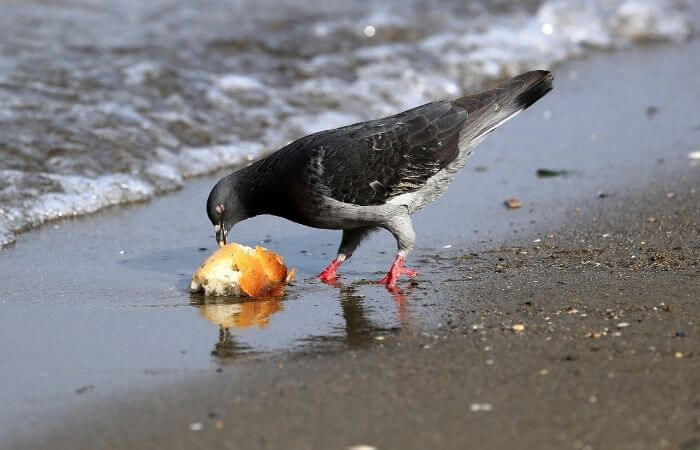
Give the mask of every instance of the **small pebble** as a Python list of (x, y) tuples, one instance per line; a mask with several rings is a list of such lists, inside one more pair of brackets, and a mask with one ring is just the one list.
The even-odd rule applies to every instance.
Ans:
[(224, 427), (224, 422), (220, 420), (216, 420), (214, 425), (217, 430), (222, 430)]
[(675, 351), (677, 352), (674, 352), (674, 356), (676, 359), (680, 359), (684, 358), (684, 353), (679, 351)]
[(513, 209), (520, 208), (522, 205), (522, 201), (516, 198), (508, 198), (504, 203), (508, 208)]
[(473, 412), (487, 412), (492, 411), (493, 407), (493, 405), (489, 403), (472, 403), (470, 406), (470, 410)]
[(525, 330), (525, 328), (524, 324), (515, 324), (511, 327), (514, 332), (521, 332)]
[(190, 426), (189, 425), (191, 431), (199, 431), (203, 429), (203, 424), (199, 422), (194, 422), (196, 423), (191, 423)]
[(625, 328), (629, 326), (630, 324), (626, 322), (621, 322), (617, 324), (617, 328)]

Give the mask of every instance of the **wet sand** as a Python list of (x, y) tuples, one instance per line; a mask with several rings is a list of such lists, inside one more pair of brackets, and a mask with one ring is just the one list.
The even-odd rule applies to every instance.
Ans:
[[(700, 146), (700, 120), (694, 112), (700, 102), (700, 80), (687, 62), (700, 60), (700, 40), (680, 47), (654, 46), (625, 53), (599, 55), (558, 68), (555, 92), (486, 140), (444, 198), (414, 217), (419, 244), (410, 261), (424, 272), (413, 284), (404, 280), (400, 296), (362, 280), (378, 279), (391, 262), (394, 244), (387, 233), (376, 234), (343, 269), (342, 288), (327, 287), (312, 278), (333, 255), (340, 234), (301, 227), (277, 218), (261, 217), (239, 225), (232, 239), (248, 244), (260, 243), (283, 254), (300, 275), (286, 298), (278, 304), (206, 305), (186, 292), (190, 274), (215, 245), (202, 205), (215, 178), (199, 179), (175, 195), (81, 220), (63, 222), (24, 235), (0, 256), (1, 308), (0, 430), (9, 448), (342, 448), (363, 444), (384, 448), (698, 448), (700, 441), (698, 326), (700, 285), (699, 174), (686, 155)], [(570, 171), (565, 177), (537, 178), (539, 168)], [(524, 200), (521, 208), (509, 211), (502, 202), (511, 196)], [(224, 329), (215, 321), (239, 313)]]

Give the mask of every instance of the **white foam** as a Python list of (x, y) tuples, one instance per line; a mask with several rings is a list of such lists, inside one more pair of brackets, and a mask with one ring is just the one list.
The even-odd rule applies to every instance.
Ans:
[(161, 72), (161, 68), (159, 64), (151, 61), (143, 61), (124, 68), (123, 72), (125, 77), (125, 81), (127, 84), (134, 85), (141, 84), (149, 77), (158, 76)]
[(182, 150), (178, 156), (177, 165), (180, 172), (186, 177), (200, 175), (211, 172), (223, 167), (239, 165), (246, 161), (249, 161), (261, 154), (263, 148), (260, 144), (252, 142), (238, 142), (234, 144), (215, 146), (200, 148), (190, 148)]
[(617, 36), (634, 41), (657, 40), (670, 40), (676, 42), (681, 42), (689, 38), (692, 32), (692, 28), (688, 19), (673, 11), (669, 12), (666, 2), (637, 1), (627, 0), (619, 7), (611, 22), (612, 28)]
[[(240, 164), (261, 153), (261, 146), (255, 143), (239, 142), (233, 145), (183, 149), (177, 156), (162, 148), (158, 152), (161, 161), (151, 163), (143, 169), (143, 175), (116, 174), (93, 177), (44, 173), (40, 174), (26, 174), (22, 172), (6, 170), (0, 172), (0, 177), (6, 181), (6, 188), (0, 192), (3, 198), (15, 198), (12, 203), (4, 206), (0, 211), (0, 247), (14, 242), (16, 233), (30, 227), (37, 226), (48, 221), (93, 213), (105, 207), (122, 204), (150, 200), (156, 193), (169, 191), (181, 187), (185, 178), (211, 172), (222, 167)], [(19, 187), (29, 183), (22, 183), (26, 177), (42, 177), (57, 185), (51, 192), (39, 192), (29, 195)]]
[(238, 74), (229, 74), (218, 78), (217, 83), (219, 88), (225, 91), (240, 91), (247, 90), (264, 89), (264, 85), (254, 77)]

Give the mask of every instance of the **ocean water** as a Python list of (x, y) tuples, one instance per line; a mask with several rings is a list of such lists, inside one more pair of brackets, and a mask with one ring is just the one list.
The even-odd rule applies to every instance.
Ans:
[(596, 50), (620, 50), (649, 42), (683, 43), (693, 32), (681, 0), (602, 0), (462, 1), (390, 0), (385, 2), (325, 0), (259, 1), (161, 0), (118, 0), (26, 1), (0, 0), (0, 247), (12, 243), (19, 232), (54, 219), (91, 213), (107, 206), (144, 200), (182, 186), (187, 178), (251, 161), (307, 133), (387, 115), (436, 99), (452, 98), (529, 69), (547, 68)]

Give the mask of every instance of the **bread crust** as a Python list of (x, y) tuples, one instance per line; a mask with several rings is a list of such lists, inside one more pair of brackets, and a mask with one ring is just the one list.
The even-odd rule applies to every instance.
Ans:
[(255, 298), (268, 297), (279, 297), (284, 294), (286, 285), (291, 281), (295, 270), (288, 271), (282, 256), (262, 247), (251, 248), (237, 243), (232, 243), (220, 248), (206, 259), (193, 275), (191, 285), (191, 292), (203, 292), (207, 295), (237, 295)]

